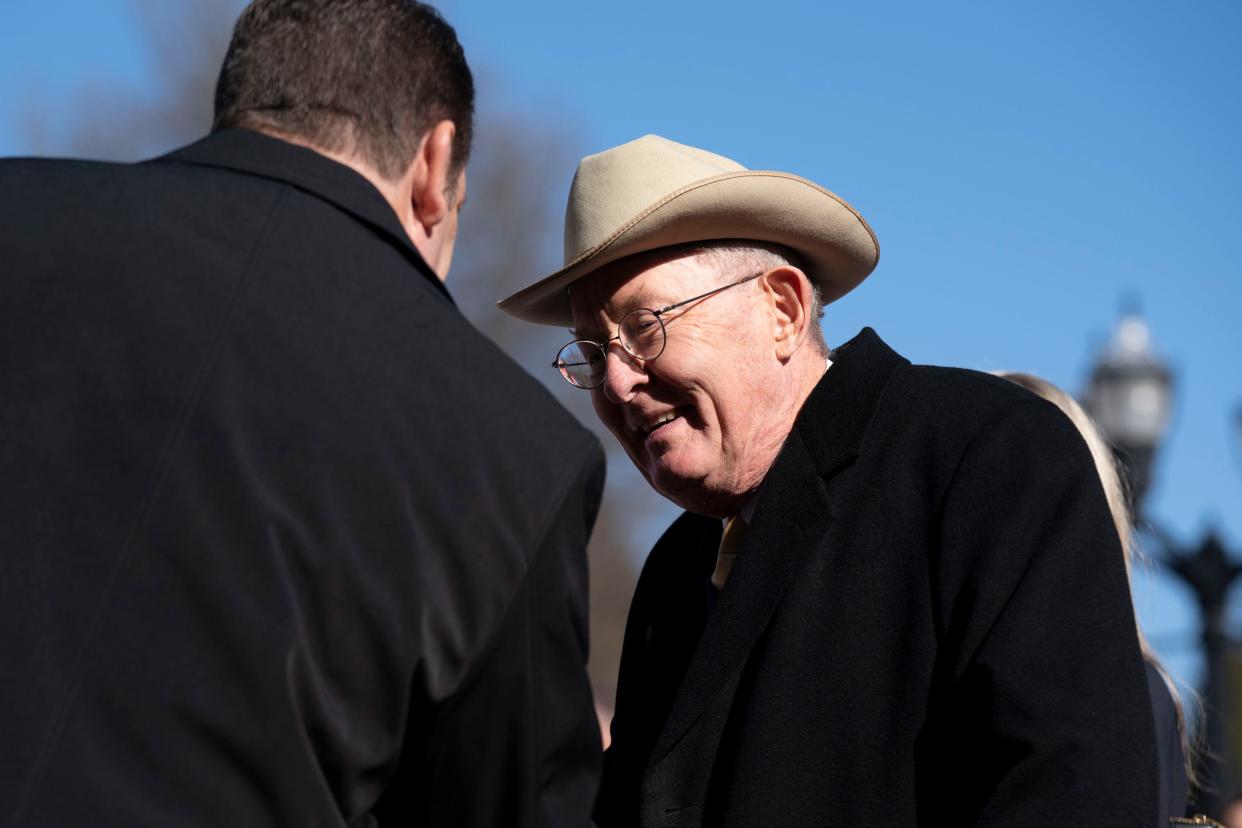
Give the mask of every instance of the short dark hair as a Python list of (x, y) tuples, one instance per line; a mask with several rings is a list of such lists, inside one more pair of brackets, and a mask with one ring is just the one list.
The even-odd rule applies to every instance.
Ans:
[(214, 129), (238, 127), (289, 135), (326, 150), (359, 156), (388, 180), (399, 177), (413, 159), (423, 136), (438, 122), (450, 119), (456, 128), (453, 144), (453, 177), (467, 163), (471, 143), (474, 105), (474, 82), (456, 33), (432, 6), (413, 0), (253, 0), (238, 19), (216, 87)]

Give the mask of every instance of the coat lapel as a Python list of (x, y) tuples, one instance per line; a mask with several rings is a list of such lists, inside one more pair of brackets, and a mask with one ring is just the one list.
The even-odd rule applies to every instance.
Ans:
[(754, 519), (740, 549), (726, 588), (719, 597), (649, 760), (643, 782), (644, 824), (679, 824), (700, 819), (714, 760), (743, 669), (789, 587), (812, 556), (837, 554), (824, 544), (833, 520), (830, 480), (857, 458), (869, 423), (883, 390), (895, 369), (908, 362), (889, 349), (870, 329), (866, 329), (834, 354), (834, 366), (811, 394), (762, 487)]
[[(819, 478), (800, 438), (792, 434), (773, 468), (771, 489), (765, 485), (754, 519), (740, 548), (727, 588), (721, 593), (688, 668), (652, 757), (657, 764), (664, 759), (706, 710), (716, 696), (738, 674), (788, 586), (809, 555), (813, 553), (831, 521), (824, 482)], [(796, 502), (807, 506), (791, 514), (783, 509), (766, 508), (770, 502)]]

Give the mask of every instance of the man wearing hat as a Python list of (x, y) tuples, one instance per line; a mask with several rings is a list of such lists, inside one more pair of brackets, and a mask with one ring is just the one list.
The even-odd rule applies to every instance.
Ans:
[(568, 198), (564, 268), (499, 303), (516, 318), (572, 328), (554, 364), (568, 382), (590, 392), (595, 410), (654, 489), (686, 509), (648, 556), (628, 617), (610, 750), (595, 818), (600, 826), (767, 825), (1151, 825), (1156, 821), (1154, 734), (1122, 555), (1090, 456), (1074, 428), (1054, 407), (1002, 380), (970, 371), (912, 365), (868, 329), (834, 351), (825, 346), (818, 323), (821, 307), (857, 286), (874, 268), (880, 255), (873, 231), (850, 205), (814, 183), (787, 173), (748, 170), (726, 158), (652, 135), (582, 160)]

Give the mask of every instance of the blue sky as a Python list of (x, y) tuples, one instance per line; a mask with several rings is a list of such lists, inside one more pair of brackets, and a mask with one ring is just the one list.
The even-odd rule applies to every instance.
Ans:
[[(827, 309), (828, 340), (837, 344), (868, 324), (913, 361), (1040, 373), (1076, 392), (1082, 389), (1095, 350), (1114, 325), (1122, 296), (1134, 296), (1149, 321), (1157, 347), (1177, 372), (1175, 419), (1158, 461), (1149, 510), (1185, 541), (1216, 525), (1232, 548), (1242, 552), (1242, 455), (1231, 420), (1242, 399), (1242, 48), (1242, 5), (1235, 2), (853, 3), (768, 2), (736, 5), (701, 2), (594, 4), (575, 2), (480, 3), (461, 0), (444, 5), (480, 75), (481, 106), (543, 112), (594, 151), (652, 132), (728, 155), (750, 167), (790, 170), (817, 181), (852, 202), (870, 221), (882, 242), (881, 266), (858, 290)], [(6, 0), (0, 37), (0, 155), (29, 152), (12, 114), (32, 100), (56, 114), (81, 85), (111, 81), (142, 86), (158, 70), (138, 48), (134, 12), (121, 0)], [(1188, 598), (1166, 575), (1138, 575), (1135, 599), (1150, 637), (1178, 673), (1193, 682), (1195, 621)], [(574, 171), (568, 167), (546, 184), (562, 199)]]

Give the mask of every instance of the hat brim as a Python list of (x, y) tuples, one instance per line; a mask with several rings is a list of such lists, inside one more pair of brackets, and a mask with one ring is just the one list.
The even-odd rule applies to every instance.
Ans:
[(558, 271), (498, 302), (498, 308), (517, 318), (534, 323), (561, 326), (573, 324), (567, 287), (599, 268), (626, 257), (664, 247), (691, 242), (731, 239), (743, 239), (777, 243), (793, 249), (802, 257), (808, 275), (820, 289), (825, 303), (831, 302), (853, 289), (873, 271), (879, 260), (879, 242), (867, 223), (844, 199), (806, 179), (783, 172), (745, 170), (727, 173), (696, 182), (673, 192), (632, 218), (606, 240), (587, 250)]

